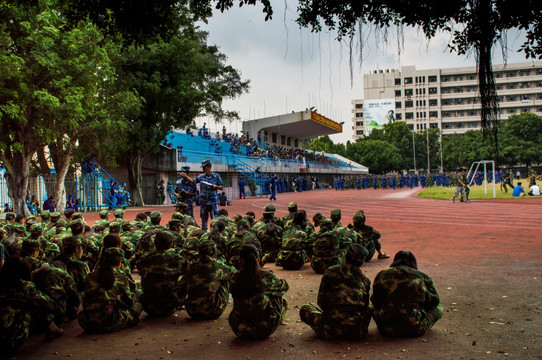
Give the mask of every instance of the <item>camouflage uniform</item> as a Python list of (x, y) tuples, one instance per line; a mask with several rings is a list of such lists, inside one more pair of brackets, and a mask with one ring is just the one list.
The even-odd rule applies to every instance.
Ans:
[(314, 271), (319, 274), (323, 274), (328, 267), (339, 264), (341, 261), (340, 256), (341, 236), (333, 229), (333, 225), (330, 219), (324, 219), (320, 225), (320, 231), (316, 232), (310, 237), (309, 242), (312, 246), (311, 266)]
[(442, 316), (442, 308), (438, 295), (431, 278), (420, 271), (407, 266), (402, 265), (380, 271), (376, 276), (373, 286), (373, 294), (371, 298), (374, 308), (373, 316), (379, 330), (383, 335), (403, 337), (418, 337), (426, 333)]
[[(72, 277), (64, 270), (52, 266), (45, 268), (39, 269), (33, 272), (32, 278), (38, 289), (48, 296), (53, 300), (55, 308), (53, 312), (55, 325), (61, 325), (65, 318), (75, 319), (80, 302), (80, 298), (77, 289), (76, 284)], [(43, 326), (47, 328), (47, 323)]]
[(143, 257), (138, 265), (143, 293), (140, 299), (144, 309), (150, 316), (169, 316), (178, 308), (183, 304), (185, 296), (181, 287), (180, 278), (183, 273), (184, 262), (181, 256), (175, 253), (173, 249), (167, 250), (158, 250)]
[[(263, 340), (272, 335), (281, 323), (287, 308), (287, 301), (281, 297), (288, 291), (289, 287), (286, 281), (278, 278), (271, 271), (260, 270), (263, 291), (248, 298), (242, 299), (238, 299), (234, 297), (233, 309), (229, 316), (228, 321), (233, 331), (237, 336), (255, 340)], [(232, 285), (236, 280), (235, 274), (232, 278)]]
[(99, 274), (95, 271), (89, 274), (85, 279), (83, 285), (83, 295), (82, 299), (83, 310), (79, 313), (78, 318), (79, 325), (88, 333), (105, 333), (117, 331), (130, 326), (135, 326), (139, 321), (139, 316), (142, 310), (141, 305), (137, 301), (137, 295), (130, 290), (130, 284), (128, 279), (120, 272), (114, 269), (115, 275), (115, 280), (112, 288), (108, 290), (102, 288), (97, 279)]
[(287, 270), (299, 270), (307, 261), (307, 256), (303, 248), (307, 236), (305, 232), (295, 227), (293, 227), (285, 231), (282, 242), (282, 246), (275, 261), (275, 264), (282, 267)]
[(359, 261), (358, 265), (347, 262), (329, 267), (322, 277), (318, 295), (318, 307), (313, 304), (304, 304), (300, 310), (300, 317), (306, 323), (321, 337), (335, 339), (354, 339), (366, 337), (371, 317), (371, 310), (369, 304), (370, 280), (360, 271), (359, 266), (364, 260), (367, 250), (358, 244), (349, 247), (348, 252)]
[[(256, 232), (256, 236), (261, 245), (262, 249), (263, 260), (263, 264), (268, 263), (274, 263), (277, 255), (280, 249), (282, 244), (282, 240), (283, 232), (282, 228), (277, 225), (273, 224), (273, 226), (269, 225), (272, 223), (266, 223), (259, 227)], [(274, 228), (274, 230), (270, 229)]]
[[(186, 274), (182, 281), (186, 283), (187, 293), (187, 298), (185, 304), (185, 309), (190, 317), (196, 319), (217, 319), (224, 311), (228, 303), (229, 293), (228, 281), (231, 273), (235, 272), (235, 269), (209, 256), (200, 256), (200, 258), (189, 265)], [(209, 245), (214, 247), (213, 243), (209, 241)]]
[(358, 211), (353, 218), (354, 226), (354, 230), (361, 236), (362, 240), (362, 245), (368, 250), (369, 254), (365, 260), (366, 262), (370, 261), (376, 252), (381, 250), (381, 245), (379, 240), (382, 235), (371, 226), (365, 224), (365, 216), (363, 211)]
[(38, 319), (42, 322), (51, 323), (54, 317), (53, 312), (54, 308), (54, 304), (51, 298), (37, 289), (36, 285), (30, 281), (20, 280), (20, 285), (15, 288), (0, 288), (0, 349), (2, 349), (2, 356), (17, 349), (25, 342), (29, 335), (31, 324)]
[[(244, 235), (240, 236), (236, 233), (230, 240), (227, 245), (227, 261), (229, 265), (233, 266), (238, 269), (239, 267), (239, 252), (241, 247), (246, 244), (254, 244), (257, 248), (259, 253), (261, 254), (262, 248), (260, 243), (256, 236), (251, 232), (247, 231)], [(242, 221), (247, 221), (243, 219)]]

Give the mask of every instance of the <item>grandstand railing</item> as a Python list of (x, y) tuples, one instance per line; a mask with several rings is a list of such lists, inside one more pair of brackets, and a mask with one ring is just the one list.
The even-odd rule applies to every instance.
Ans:
[[(96, 162), (84, 162), (80, 164), (76, 164), (76, 168), (80, 175), (76, 177), (76, 187), (80, 195), (80, 207), (82, 210), (93, 211), (102, 208), (123, 208), (130, 205), (130, 194), (115, 179)], [(111, 182), (115, 182), (118, 186), (118, 191), (116, 196), (113, 192)]]

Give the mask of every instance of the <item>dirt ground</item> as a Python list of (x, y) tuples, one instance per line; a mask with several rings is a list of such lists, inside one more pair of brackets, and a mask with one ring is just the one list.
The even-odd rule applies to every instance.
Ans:
[[(289, 305), (284, 324), (267, 340), (260, 342), (238, 341), (226, 322), (232, 304), (217, 321), (192, 322), (183, 310), (166, 319), (147, 319), (144, 313), (137, 327), (113, 334), (99, 335), (85, 335), (76, 322), (64, 324), (65, 336), (51, 343), (43, 342), (43, 336), (32, 336), (13, 358), (20, 359), (208, 359), (212, 358), (241, 359), (527, 359), (542, 359), (542, 290), (542, 242), (539, 237), (542, 229), (542, 199), (474, 200), (469, 204), (447, 201), (416, 198), (414, 190), (349, 190), (343, 191), (323, 190), (318, 192), (279, 194), (275, 204), (279, 215), (286, 214), (288, 201), (297, 201), (300, 209), (305, 209), (310, 217), (318, 211), (327, 216), (332, 208), (342, 208), (343, 225), (348, 224), (357, 210), (364, 209), (368, 223), (381, 232), (383, 250), (392, 256), (399, 250), (410, 250), (417, 256), (419, 269), (433, 278), (445, 311), (442, 319), (423, 338), (403, 339), (381, 337), (373, 321), (366, 339), (354, 342), (321, 340), (315, 337), (311, 329), (300, 321), (298, 310), (303, 303), (315, 302), (321, 276), (314, 273), (307, 263), (300, 271), (288, 271), (265, 265), (290, 284), (290, 289), (286, 295)], [(227, 208), (231, 216), (251, 210), (259, 217), (268, 199), (233, 200), (233, 206)], [(361, 268), (372, 281), (379, 270), (389, 267), (391, 259), (370, 261)], [(167, 220), (173, 210), (171, 206), (156, 207), (164, 213)], [(126, 217), (131, 220), (142, 209), (129, 209)], [(84, 216), (90, 223), (96, 219), (96, 214)]]

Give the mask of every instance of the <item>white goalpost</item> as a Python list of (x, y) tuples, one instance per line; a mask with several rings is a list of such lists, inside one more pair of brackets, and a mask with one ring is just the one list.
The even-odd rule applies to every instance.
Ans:
[[(474, 175), (478, 170), (481, 164), (482, 166), (483, 164), (484, 172), (485, 195), (486, 193), (487, 195), (487, 185), (488, 181), (487, 172), (487, 165), (490, 164), (492, 165), (492, 173), (493, 177), (492, 181), (493, 185), (493, 196), (495, 199), (496, 195), (496, 179), (495, 162), (492, 160), (479, 160), (481, 161), (473, 162), (472, 164), (467, 175), (467, 178), (470, 178), (469, 184), (470, 185), (473, 183), (474, 179)], [(473, 174), (472, 179), (471, 177), (470, 179), (471, 174)], [(474, 172), (473, 170), (474, 167)]]

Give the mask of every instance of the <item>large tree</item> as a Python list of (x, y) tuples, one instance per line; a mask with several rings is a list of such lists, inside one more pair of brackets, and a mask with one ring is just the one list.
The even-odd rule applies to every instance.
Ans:
[(48, 145), (56, 166), (59, 182), (55, 192), (59, 198), (63, 191), (63, 181), (71, 159), (73, 148), (86, 129), (96, 128), (99, 120), (106, 117), (102, 112), (104, 84), (114, 79), (114, 71), (107, 52), (102, 45), (103, 37), (96, 26), (86, 21), (68, 27), (61, 13), (56, 9), (54, 0), (44, 0), (36, 3), (23, 1), (9, 4), (1, 3), (0, 50), (0, 126), (2, 133), (0, 140), (0, 158), (5, 164), (9, 174), (8, 179), (9, 194), (13, 202), (15, 211), (28, 214), (24, 201), (27, 189), (30, 163), (37, 151), (41, 153), (40, 160), (44, 158), (42, 151)]
[(182, 127), (192, 122), (196, 117), (205, 115), (220, 120), (237, 118), (237, 113), (224, 111), (221, 104), (224, 99), (236, 97), (248, 89), (248, 81), (243, 81), (237, 71), (226, 63), (226, 57), (214, 46), (206, 45), (206, 33), (196, 30), (190, 21), (187, 21), (176, 35), (167, 40), (160, 40), (145, 46), (130, 45), (123, 53), (124, 63), (118, 67), (118, 79), (126, 89), (134, 89), (143, 100), (143, 105), (139, 114), (128, 121), (126, 129), (120, 135), (118, 140), (119, 152), (129, 163), (129, 180), (135, 205), (144, 205), (141, 190), (141, 166), (143, 158), (159, 148), (160, 143), (172, 129)]

